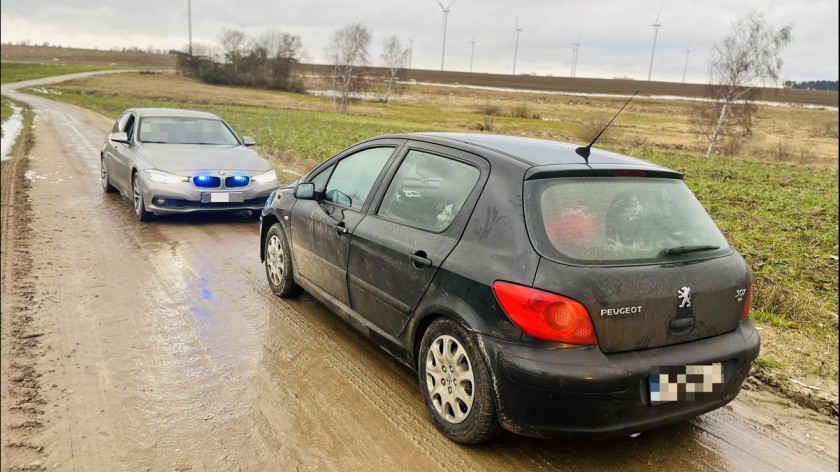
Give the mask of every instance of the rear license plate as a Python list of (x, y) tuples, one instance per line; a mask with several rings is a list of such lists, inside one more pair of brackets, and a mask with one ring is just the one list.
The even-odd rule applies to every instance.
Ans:
[(240, 203), (244, 201), (242, 192), (204, 192), (201, 199), (202, 203)]
[(663, 366), (653, 368), (649, 379), (650, 395), (651, 404), (658, 404), (676, 401), (715, 400), (723, 398), (724, 376), (723, 364), (719, 363), (703, 365)]

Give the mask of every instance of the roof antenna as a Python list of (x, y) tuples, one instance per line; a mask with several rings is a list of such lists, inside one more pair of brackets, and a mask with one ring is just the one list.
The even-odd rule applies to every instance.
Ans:
[(611, 124), (615, 119), (638, 93), (637, 89), (633, 94), (615, 115), (587, 146), (583, 147), (579, 147), (574, 151), (583, 158), (588, 166), (588, 159), (590, 155), (591, 146), (599, 139), (602, 134)]

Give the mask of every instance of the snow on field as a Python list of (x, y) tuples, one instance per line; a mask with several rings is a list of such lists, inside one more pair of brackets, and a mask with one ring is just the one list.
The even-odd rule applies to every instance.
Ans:
[(0, 160), (5, 160), (10, 159), (8, 155), (12, 148), (23, 126), (23, 119), (22, 108), (14, 105), (10, 105), (13, 110), (13, 114), (7, 121), (2, 124), (2, 132), (3, 130), (2, 142), (0, 146)]

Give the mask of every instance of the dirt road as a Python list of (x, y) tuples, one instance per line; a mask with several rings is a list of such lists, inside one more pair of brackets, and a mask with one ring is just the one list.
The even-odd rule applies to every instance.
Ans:
[[(100, 116), (71, 106), (13, 93), (12, 97), (29, 102), (36, 113), (35, 144), (28, 159), (20, 157), (2, 163), (2, 470), (140, 471), (203, 470), (599, 470), (838, 470), (837, 423), (767, 393), (745, 392), (729, 406), (691, 421), (631, 438), (594, 442), (544, 441), (507, 435), (488, 445), (475, 448), (460, 447), (437, 434), (425, 412), (414, 375), (309, 298), (287, 304), (268, 290), (258, 255), (258, 223), (246, 215), (168, 217), (146, 224), (135, 221), (128, 198), (103, 194), (99, 185), (98, 149), (112, 122)], [(32, 182), (22, 176), (29, 169)]]

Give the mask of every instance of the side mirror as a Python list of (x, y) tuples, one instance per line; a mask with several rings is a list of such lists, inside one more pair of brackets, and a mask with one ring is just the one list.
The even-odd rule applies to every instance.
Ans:
[(108, 139), (111, 141), (127, 144), (129, 143), (129, 141), (127, 133), (123, 132), (115, 132), (117, 133), (112, 133), (108, 135)]
[(248, 147), (253, 146), (257, 143), (256, 142), (253, 137), (248, 136), (244, 136), (242, 139), (244, 145)]
[(298, 183), (295, 189), (294, 194), (296, 198), (310, 200), (314, 199), (315, 193), (314, 183)]

